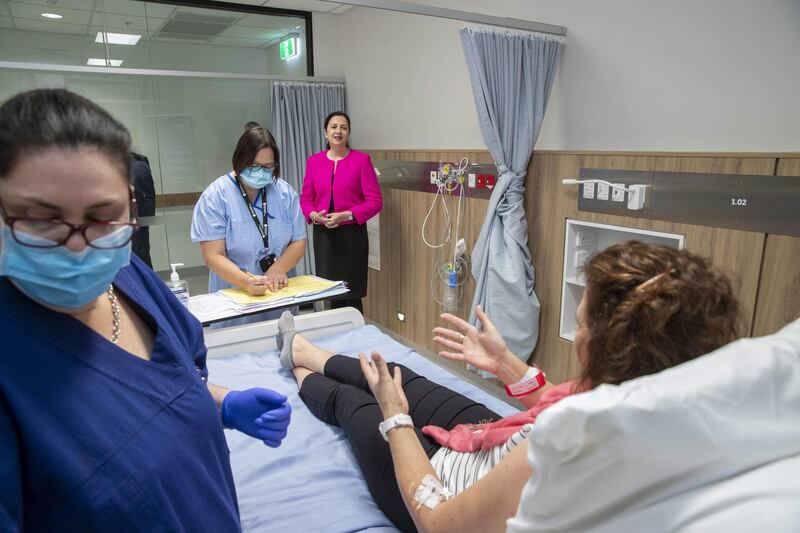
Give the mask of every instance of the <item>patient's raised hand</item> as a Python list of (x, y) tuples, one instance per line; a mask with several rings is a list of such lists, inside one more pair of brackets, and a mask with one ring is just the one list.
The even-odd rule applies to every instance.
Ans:
[(440, 327), (433, 328), (434, 341), (442, 345), (447, 350), (439, 351), (439, 355), (448, 359), (468, 363), (482, 370), (497, 374), (502, 364), (510, 357), (515, 357), (509, 350), (498, 330), (483, 311), (481, 306), (476, 306), (476, 313), (482, 327), (481, 331), (457, 316), (447, 313), (442, 314), (441, 318), (456, 329), (451, 329)]

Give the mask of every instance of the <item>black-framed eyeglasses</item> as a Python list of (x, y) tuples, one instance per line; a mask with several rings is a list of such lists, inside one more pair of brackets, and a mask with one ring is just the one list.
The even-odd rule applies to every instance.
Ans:
[(259, 168), (264, 170), (267, 171), (273, 171), (278, 167), (278, 163), (273, 163), (271, 164), (263, 164), (265, 165), (255, 164), (250, 165), (247, 167), (251, 169), (254, 171), (258, 170)]
[(135, 199), (130, 198), (131, 214), (129, 222), (109, 221), (93, 221), (77, 225), (58, 219), (31, 218), (25, 217), (9, 217), (0, 204), (0, 209), (4, 222), (9, 227), (11, 235), (16, 242), (25, 246), (37, 248), (53, 248), (64, 245), (75, 232), (81, 233), (88, 246), (98, 249), (113, 249), (125, 247), (132, 239), (134, 232), (139, 227)]

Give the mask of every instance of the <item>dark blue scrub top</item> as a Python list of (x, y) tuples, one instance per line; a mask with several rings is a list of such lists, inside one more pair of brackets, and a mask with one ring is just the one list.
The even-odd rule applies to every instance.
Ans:
[(201, 377), (206, 375), (206, 350), (199, 322), (177, 301), (162, 281), (136, 257), (114, 279), (116, 293), (132, 303), (143, 320), (156, 332), (151, 362), (130, 355), (72, 317), (46, 309), (23, 295), (4, 277), (0, 277), (0, 531), (101, 531), (105, 532), (154, 531), (228, 532), (241, 530), (228, 450), (216, 406)]

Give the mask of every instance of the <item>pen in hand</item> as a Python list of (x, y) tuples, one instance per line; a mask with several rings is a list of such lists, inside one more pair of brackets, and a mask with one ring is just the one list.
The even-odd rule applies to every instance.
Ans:
[(268, 289), (271, 289), (267, 280), (262, 276), (257, 276), (248, 271), (243, 268), (239, 269), (246, 274), (247, 278), (245, 289), (251, 295), (257, 296), (265, 294)]

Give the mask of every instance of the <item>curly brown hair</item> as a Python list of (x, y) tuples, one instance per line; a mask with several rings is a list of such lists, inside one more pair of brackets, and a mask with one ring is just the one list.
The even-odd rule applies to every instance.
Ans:
[(727, 276), (711, 268), (708, 261), (688, 251), (634, 241), (628, 241), (607, 248), (590, 259), (584, 267), (586, 282), (586, 326), (588, 330), (587, 357), (577, 386), (588, 389), (604, 383), (617, 384), (640, 376), (652, 374), (708, 353), (736, 338), (739, 321), (739, 306)]

